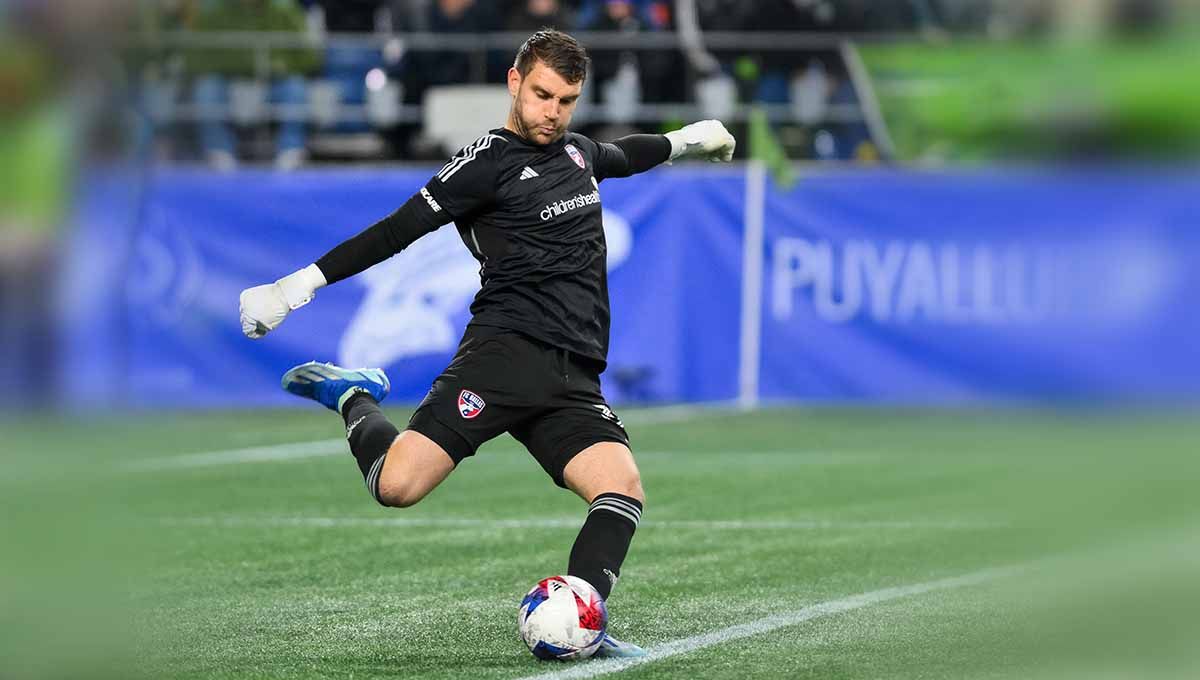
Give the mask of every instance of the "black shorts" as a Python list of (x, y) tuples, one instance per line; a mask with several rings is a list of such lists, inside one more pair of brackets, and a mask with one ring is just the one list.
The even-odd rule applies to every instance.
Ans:
[(559, 486), (565, 487), (562, 470), (574, 456), (599, 441), (630, 444), (621, 421), (608, 406), (601, 392), (599, 377), (602, 364), (511, 330), (482, 326), (469, 326), (451, 363), (435, 381), (407, 427), (430, 438), (448, 453), (456, 465), (473, 454), (483, 443), (507, 431), (523, 444)]

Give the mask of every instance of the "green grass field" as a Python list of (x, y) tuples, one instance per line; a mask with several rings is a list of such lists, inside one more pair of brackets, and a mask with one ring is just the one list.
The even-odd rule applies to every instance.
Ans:
[(516, 605), (535, 580), (562, 571), (586, 506), (550, 482), (535, 462), (508, 437), (491, 443), (416, 508), (382, 509), (370, 500), (343, 442), (338, 418), (316, 407), (291, 411), (184, 414), (129, 414), (109, 419), (5, 419), (4, 538), (9, 554), (0, 570), (0, 677), (303, 678), (457, 678), (590, 677), (607, 672), (630, 678), (886, 678), (1196, 677), (1200, 572), (1200, 424), (1190, 411), (1156, 415), (1083, 412), (824, 409), (741, 412), (660, 410), (624, 412), (649, 496), (646, 511), (610, 606), (612, 631), (651, 650), (651, 661), (627, 668), (601, 662), (543, 663), (529, 655), (516, 635)]

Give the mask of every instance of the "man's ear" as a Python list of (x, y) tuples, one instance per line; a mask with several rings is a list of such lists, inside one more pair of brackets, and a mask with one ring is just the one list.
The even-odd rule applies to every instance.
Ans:
[(508, 72), (507, 79), (508, 90), (511, 96), (516, 97), (518, 94), (522, 80), (522, 77), (518, 69), (511, 67)]

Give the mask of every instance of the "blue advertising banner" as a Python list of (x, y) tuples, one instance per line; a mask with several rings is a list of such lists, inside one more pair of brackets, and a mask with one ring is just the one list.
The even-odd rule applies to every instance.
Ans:
[[(259, 342), (243, 338), (238, 321), (238, 295), (243, 288), (272, 281), (315, 260), (328, 249), (395, 209), (429, 179), (430, 171), (374, 170), (309, 171), (287, 174), (253, 170), (223, 175), (200, 170), (171, 170), (154, 176), (142, 193), (136, 227), (120, 233), (105, 211), (81, 210), (90, 217), (75, 236), (75, 270), (96, 268), (92, 262), (97, 257), (124, 268), (115, 278), (110, 266), (103, 283), (76, 273), (67, 278), (67, 299), (90, 298), (88, 318), (118, 320), (104, 335), (119, 338), (98, 348), (93, 342), (99, 324), (67, 323), (71, 395), (84, 402), (105, 402), (115, 397), (131, 404), (196, 406), (295, 405), (302, 403), (279, 389), (279, 376), (292, 365), (314, 359), (352, 366), (379, 366), (387, 368), (396, 402), (418, 402), (451, 358), (469, 318), (468, 307), (479, 286), (478, 266), (451, 225), (420, 239), (405, 252), (345, 282), (322, 289), (312, 303), (291, 315), (280, 328)], [(742, 175), (737, 172), (688, 173), (688, 182), (675, 173), (649, 173), (633, 181), (611, 180), (601, 184), (613, 311), (610, 367), (604, 376), (606, 394), (615, 401), (711, 400), (728, 398), (736, 389), (737, 326), (718, 321), (737, 317), (740, 291), (740, 227)], [(117, 294), (96, 296), (97, 287)], [(89, 376), (82, 386), (74, 376)]]
[[(745, 168), (671, 168), (602, 184), (613, 316), (610, 367), (604, 377), (606, 393), (613, 402), (832, 400), (945, 403), (998, 398), (1200, 397), (1200, 312), (1200, 230), (1200, 178), (1099, 173), (853, 171), (809, 173), (792, 191), (748, 191)], [(239, 332), (238, 292), (293, 271), (399, 206), (430, 177), (430, 170), (368, 169), (311, 170), (288, 174), (249, 170), (228, 174), (173, 168), (137, 184), (93, 182), (84, 198), (64, 280), (67, 394), (78, 402), (217, 407), (301, 405), (277, 386), (280, 374), (295, 364), (312, 359), (387, 368), (397, 402), (417, 402), (453, 355), (479, 282), (477, 264), (449, 225), (422, 239), (403, 253), (348, 281), (326, 288), (264, 340), (250, 341)], [(743, 315), (743, 299), (761, 304), (760, 317)], [(762, 227), (748, 242), (747, 224)], [(743, 252), (761, 240), (761, 253)]]
[(863, 400), (909, 402), (958, 402), (989, 398), (1134, 398), (1200, 395), (1200, 310), (1196, 309), (1200, 282), (1200, 184), (1195, 177), (1145, 177), (1095, 171), (1065, 175), (1031, 171), (1020, 173), (859, 172), (808, 177), (789, 193), (767, 192), (760, 396), (765, 399)]

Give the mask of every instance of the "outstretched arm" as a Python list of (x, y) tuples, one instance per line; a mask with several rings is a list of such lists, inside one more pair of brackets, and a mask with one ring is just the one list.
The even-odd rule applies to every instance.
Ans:
[(414, 195), (399, 209), (358, 234), (337, 246), (317, 260), (315, 264), (321, 271), (328, 285), (351, 277), (400, 252), (423, 236), (452, 221), (451, 217), (439, 207), (423, 187), (420, 192)]
[(626, 177), (646, 171), (669, 160), (672, 146), (666, 136), (654, 134), (635, 134), (620, 138), (611, 143), (597, 143), (597, 173), (600, 179)]
[(258, 339), (278, 327), (290, 312), (309, 303), (319, 288), (355, 275), (401, 251), (422, 236), (452, 220), (429, 196), (425, 188), (413, 196), (401, 208), (334, 248), (312, 264), (272, 283), (243, 290), (240, 297), (240, 313), (243, 333), (249, 338)]
[(715, 162), (730, 161), (736, 146), (736, 141), (720, 122), (715, 120), (705, 120), (662, 135), (646, 134), (636, 134), (620, 138), (611, 143), (598, 143), (597, 161), (599, 178), (625, 177), (646, 171), (662, 163), (684, 158), (700, 158)]
[(488, 134), (462, 149), (417, 193), (395, 212), (339, 245), (312, 264), (273, 283), (244, 290), (239, 298), (243, 334), (256, 340), (278, 327), (290, 312), (308, 303), (319, 288), (357, 274), (401, 251), (422, 236), (450, 222), (484, 208), (494, 200), (496, 164), (490, 149), (505, 141), (502, 137)]

